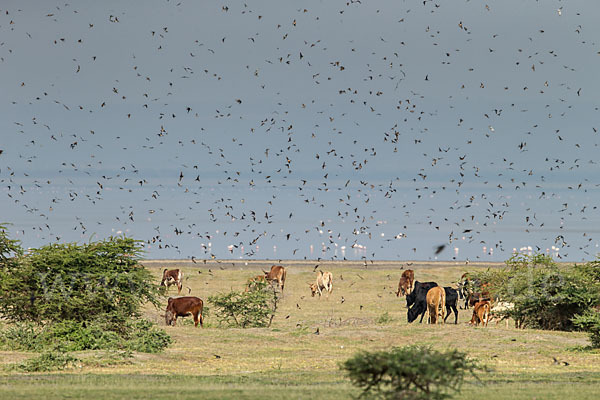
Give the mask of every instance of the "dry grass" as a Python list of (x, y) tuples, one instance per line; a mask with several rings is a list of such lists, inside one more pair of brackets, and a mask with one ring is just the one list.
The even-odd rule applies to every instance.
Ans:
[[(407, 324), (405, 300), (394, 295), (403, 264), (391, 262), (362, 263), (320, 262), (320, 268), (334, 273), (334, 291), (330, 298), (311, 298), (308, 283), (315, 279), (314, 262), (282, 262), (288, 269), (284, 298), (271, 327), (259, 329), (219, 329), (215, 318), (209, 314), (204, 328), (194, 328), (190, 317), (176, 327), (164, 327), (175, 341), (163, 354), (136, 354), (132, 363), (107, 366), (89, 364), (59, 375), (50, 375), (48, 385), (73, 387), (75, 398), (79, 392), (92, 395), (106, 374), (116, 382), (114, 390), (102, 397), (120, 397), (127, 390), (167, 397), (160, 389), (176, 377), (192, 385), (201, 383), (203, 397), (265, 397), (260, 388), (287, 385), (284, 390), (291, 397), (307, 397), (322, 390), (334, 390), (338, 395), (331, 398), (347, 397), (355, 392), (339, 369), (339, 363), (358, 351), (382, 349), (409, 344), (428, 344), (440, 349), (457, 348), (468, 353), (494, 370), (481, 378), (490, 383), (484, 388), (473, 382), (465, 386), (463, 397), (474, 398), (489, 390), (500, 397), (521, 398), (514, 394), (547, 394), (543, 398), (571, 396), (569, 381), (577, 380), (581, 383), (576, 393), (580, 398), (592, 393), (600, 380), (600, 353), (582, 350), (588, 343), (587, 336), (581, 333), (523, 330), (492, 324), (487, 328), (468, 327), (469, 313), (461, 310), (458, 325), (430, 326), (423, 324)], [(270, 267), (271, 262), (212, 262), (154, 261), (143, 263), (159, 278), (163, 268), (182, 268), (185, 280), (182, 295), (190, 294), (206, 299), (212, 294), (233, 289), (242, 290), (247, 279)], [(422, 281), (434, 280), (443, 285), (451, 285), (467, 269), (488, 268), (483, 265), (416, 263), (409, 266), (415, 270), (416, 279)], [(5, 372), (6, 376), (0, 379), (0, 397), (29, 393), (35, 374), (28, 377), (12, 372)], [(0, 363), (7, 365), (23, 359), (28, 353), (3, 352)], [(148, 307), (147, 318), (163, 326), (162, 311)], [(155, 377), (152, 384), (140, 385), (136, 377)], [(181, 389), (179, 398), (194, 397), (194, 393)], [(377, 322), (385, 312), (391, 321), (383, 324)], [(177, 290), (171, 287), (170, 294), (175, 295)], [(137, 381), (132, 387), (127, 381)]]

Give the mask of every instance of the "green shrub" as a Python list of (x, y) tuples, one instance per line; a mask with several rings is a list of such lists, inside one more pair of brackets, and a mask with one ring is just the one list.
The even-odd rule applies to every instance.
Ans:
[(575, 326), (584, 331), (588, 332), (593, 349), (594, 348), (600, 348), (600, 311), (590, 309), (583, 314), (577, 315), (573, 318), (573, 322)]
[(22, 350), (31, 351), (40, 349), (40, 329), (36, 324), (29, 322), (27, 323), (18, 323), (14, 325), (10, 325), (4, 330), (0, 332), (0, 348), (7, 350)]
[(387, 311), (380, 315), (381, 316), (377, 319), (376, 323), (382, 325), (387, 324), (393, 321), (393, 318), (391, 317)]
[(26, 372), (45, 372), (65, 369), (81, 360), (70, 355), (59, 352), (43, 352), (40, 356), (29, 359), (16, 366), (17, 369)]
[(125, 348), (134, 351), (148, 353), (158, 353), (172, 343), (172, 339), (164, 330), (159, 328), (151, 322), (142, 319), (132, 324), (132, 328)]
[(443, 399), (451, 397), (450, 392), (459, 392), (465, 376), (469, 374), (476, 377), (475, 372), (482, 369), (476, 362), (467, 358), (466, 354), (455, 350), (451, 350), (444, 353), (432, 349), (428, 347), (414, 346), (408, 346), (401, 348), (395, 348), (390, 351), (362, 352), (342, 363), (341, 368), (345, 369), (352, 383), (363, 390), (362, 396), (369, 396), (386, 399)]
[(89, 322), (65, 321), (48, 324), (42, 327), (31, 323), (20, 323), (10, 326), (0, 333), (0, 348), (11, 350), (42, 351), (58, 351), (65, 352), (91, 350), (123, 350), (150, 353), (156, 353), (161, 351), (171, 343), (171, 338), (165, 331), (149, 321), (143, 319), (133, 322), (129, 322), (118, 332), (107, 329), (107, 325), (99, 322)]
[(278, 293), (270, 286), (263, 282), (257, 282), (253, 291), (241, 292), (234, 291), (209, 297), (208, 300), (215, 308), (214, 312), (220, 324), (244, 328), (251, 327), (262, 327), (269, 326), (277, 306), (278, 298)]
[[(32, 321), (40, 323), (45, 322), (70, 320), (75, 321), (88, 321), (100, 318), (112, 323), (117, 327), (132, 317), (139, 317), (142, 304), (149, 302), (159, 305), (159, 288), (150, 272), (137, 263), (141, 252), (141, 243), (126, 237), (112, 238), (106, 240), (80, 245), (72, 243), (68, 244), (53, 244), (34, 249), (24, 256), (13, 250), (15, 257), (7, 258), (0, 265), (0, 314), (10, 321)], [(2, 231), (0, 231), (0, 242), (2, 242)]]
[(45, 371), (64, 368), (75, 360), (66, 352), (90, 350), (124, 350), (126, 355), (133, 351), (155, 353), (160, 351), (171, 343), (171, 339), (163, 330), (140, 318), (142, 305), (147, 302), (159, 306), (159, 288), (150, 272), (138, 263), (142, 250), (141, 243), (126, 237), (114, 238), (82, 245), (74, 244), (54, 244), (31, 250), (24, 254), (18, 241), (10, 240), (3, 225), (0, 225), (0, 316), (14, 324), (0, 332), (0, 347), (11, 350), (46, 351), (41, 356), (27, 361), (16, 368), (28, 371)]
[(487, 288), (492, 296), (508, 302), (514, 303), (515, 308), (506, 313), (522, 326), (552, 330), (571, 330), (575, 328), (573, 321), (574, 316), (583, 313), (591, 307), (600, 304), (600, 269), (597, 261), (581, 265), (567, 266), (560, 266), (553, 262), (550, 257), (538, 254), (534, 255), (528, 255), (516, 254), (506, 262), (507, 268), (470, 273), (471, 282), (476, 283), (470, 288), (476, 292), (481, 289), (476, 282), (487, 282), (491, 286)]

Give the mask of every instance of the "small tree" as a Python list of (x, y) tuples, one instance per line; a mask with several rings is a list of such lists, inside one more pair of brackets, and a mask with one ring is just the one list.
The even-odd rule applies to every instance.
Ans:
[(149, 302), (158, 305), (159, 291), (150, 272), (138, 264), (141, 252), (140, 243), (130, 238), (111, 238), (106, 240), (82, 245), (74, 244), (53, 244), (31, 250), (29, 254), (12, 259), (4, 265), (0, 277), (0, 313), (7, 319), (13, 321), (24, 321), (45, 322), (69, 320), (76, 321), (88, 321), (100, 318), (103, 323), (112, 323), (116, 327), (125, 323), (129, 318), (139, 317), (142, 304)]
[(352, 383), (363, 390), (361, 397), (370, 396), (386, 399), (437, 400), (451, 397), (450, 392), (459, 392), (466, 374), (476, 377), (475, 372), (483, 369), (474, 361), (467, 358), (466, 354), (455, 350), (451, 350), (443, 353), (427, 347), (415, 346), (408, 346), (401, 348), (395, 348), (390, 351), (362, 352), (344, 362), (341, 367), (346, 370)]
[(232, 291), (227, 293), (211, 296), (207, 299), (215, 308), (215, 314), (220, 323), (230, 326), (245, 328), (250, 327), (261, 327), (270, 326), (272, 319), (277, 307), (278, 298), (278, 294), (271, 286), (264, 282), (256, 282), (253, 290), (244, 292)]
[(105, 349), (122, 349), (145, 352), (159, 352), (170, 343), (171, 339), (163, 330), (144, 320), (140, 321), (142, 305), (147, 302), (158, 305), (159, 289), (151, 273), (138, 263), (142, 250), (140, 242), (125, 237), (113, 238), (81, 245), (75, 244), (53, 244), (31, 250), (25, 255), (18, 242), (9, 239), (4, 228), (0, 224), (0, 317), (16, 324), (0, 332), (0, 347), (21, 348), (25, 350), (41, 351), (45, 350), (70, 351)]

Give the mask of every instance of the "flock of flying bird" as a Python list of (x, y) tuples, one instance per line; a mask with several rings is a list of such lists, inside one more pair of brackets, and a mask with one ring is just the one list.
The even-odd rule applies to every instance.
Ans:
[[(585, 23), (592, 12), (546, 2), (526, 2), (517, 14), (511, 2), (491, 5), (468, 1), (458, 6), (428, 1), (364, 3), (360, 1), (311, 3), (305, 5), (237, 3), (201, 5), (163, 0), (152, 11), (145, 3), (80, 9), (76, 3), (15, 4), (0, 8), (0, 64), (4, 70), (0, 85), (4, 88), (0, 173), (3, 219), (28, 246), (124, 233), (145, 241), (149, 256), (199, 259), (236, 257), (317, 258), (451, 258), (448, 248), (459, 247), (479, 259), (482, 245), (488, 257), (499, 252), (505, 260), (516, 245), (512, 237), (530, 238), (540, 252), (555, 245), (560, 257), (591, 258), (598, 252), (598, 210), (592, 199), (600, 185), (595, 181), (598, 109), (591, 100), (599, 82), (588, 82), (600, 53), (594, 39), (599, 30)], [(502, 19), (512, 10), (515, 26)]]

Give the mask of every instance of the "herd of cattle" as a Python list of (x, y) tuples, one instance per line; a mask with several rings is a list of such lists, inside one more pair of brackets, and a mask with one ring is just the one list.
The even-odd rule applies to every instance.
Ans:
[[(479, 283), (480, 291), (475, 293), (467, 273), (463, 275), (457, 284), (458, 290), (449, 286), (441, 287), (435, 282), (424, 282), (414, 281), (414, 270), (404, 270), (400, 279), (396, 296), (405, 296), (408, 310), (407, 317), (408, 322), (412, 323), (420, 316), (420, 324), (427, 312), (429, 324), (444, 323), (453, 311), (456, 325), (458, 321), (458, 299), (464, 300), (464, 304), (461, 308), (465, 310), (473, 308), (472, 318), (469, 324), (477, 326), (481, 323), (484, 327), (494, 318), (499, 322), (505, 319), (508, 326), (507, 312), (515, 305), (510, 303), (499, 301), (491, 296), (486, 283)], [(203, 302), (200, 298), (192, 296), (169, 298), (165, 314), (165, 324), (175, 326), (177, 318), (192, 314), (196, 327), (203, 324)], [(286, 269), (282, 266), (274, 265), (269, 272), (263, 270), (263, 274), (249, 279), (246, 285), (246, 291), (254, 290), (258, 282), (265, 282), (272, 285), (283, 293), (286, 277)], [(318, 271), (315, 283), (309, 284), (312, 296), (326, 294), (328, 298), (333, 289), (333, 276), (331, 272), (325, 271)], [(167, 291), (170, 286), (177, 285), (178, 296), (182, 291), (183, 275), (180, 269), (165, 270), (160, 285), (166, 287)]]

